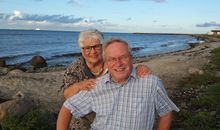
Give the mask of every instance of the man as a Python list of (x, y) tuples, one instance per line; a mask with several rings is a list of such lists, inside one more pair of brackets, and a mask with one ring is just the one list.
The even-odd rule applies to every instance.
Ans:
[[(59, 91), (60, 101), (60, 105), (65, 100), (61, 97), (63, 97), (66, 99), (76, 94), (82, 90), (88, 90), (92, 89), (95, 84), (95, 78), (96, 78), (106, 73), (107, 71), (106, 67), (105, 67), (102, 55), (102, 44), (104, 40), (103, 35), (100, 31), (93, 29), (89, 29), (91, 30), (85, 30), (80, 32), (78, 38), (78, 44), (81, 49), (82, 57), (78, 60), (70, 64), (70, 65), (66, 70), (64, 77), (62, 89), (62, 91)], [(96, 113), (92, 112), (80, 118), (74, 118), (71, 120), (70, 129), (79, 130), (86, 130), (90, 129), (90, 125), (95, 117), (95, 114)], [(137, 75), (140, 77), (146, 75), (147, 75), (152, 72), (151, 71), (147, 66), (142, 65), (138, 65), (137, 68)], [(60, 92), (64, 92), (61, 95)]]
[(132, 57), (131, 52), (128, 45), (125, 41), (118, 39), (110, 39), (104, 47), (104, 58), (106, 66), (110, 72), (97, 79), (96, 86), (93, 90), (89, 91), (82, 91), (71, 98), (67, 99), (60, 111), (57, 122), (57, 130), (67, 130), (71, 117), (71, 112), (74, 117), (80, 117), (92, 111), (96, 112), (96, 117), (92, 125), (91, 124), (91, 129), (104, 130), (124, 130), (122, 129), (131, 130), (152, 130), (155, 118), (155, 114), (156, 112), (160, 115), (157, 130), (166, 130), (170, 128), (172, 117), (172, 110), (179, 111), (175, 104), (169, 99), (166, 93), (163, 85), (160, 79), (153, 75), (147, 76), (141, 78), (137, 78), (132, 62)]

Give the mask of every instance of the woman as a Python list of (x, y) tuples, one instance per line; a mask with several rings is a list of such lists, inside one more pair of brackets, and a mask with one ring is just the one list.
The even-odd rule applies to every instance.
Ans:
[[(84, 90), (88, 90), (92, 89), (95, 84), (95, 78), (96, 78), (106, 73), (107, 71), (105, 68), (104, 62), (102, 56), (102, 49), (103, 37), (102, 33), (97, 30), (88, 30), (80, 32), (78, 39), (78, 43), (81, 49), (82, 55), (82, 57), (77, 61), (72, 63), (67, 69), (64, 75), (64, 82), (63, 86), (64, 92), (64, 98), (66, 99), (71, 96), (77, 94), (79, 91)], [(95, 116), (95, 113), (91, 113), (80, 119), (72, 119), (70, 126), (71, 130), (73, 128), (76, 130), (87, 130), (90, 128), (90, 124), (92, 123)], [(150, 70), (148, 67), (142, 65), (142, 66), (137, 67), (137, 74), (138, 76), (142, 75), (146, 75), (152, 72)]]

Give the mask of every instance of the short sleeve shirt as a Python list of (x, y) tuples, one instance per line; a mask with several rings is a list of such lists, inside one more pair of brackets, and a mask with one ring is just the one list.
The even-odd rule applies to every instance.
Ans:
[(133, 69), (132, 73), (127, 82), (123, 84), (118, 84), (113, 82), (109, 73), (97, 79), (97, 85), (94, 90), (88, 91), (82, 91), (68, 99), (64, 104), (65, 107), (70, 110), (74, 117), (80, 117), (92, 111), (96, 112), (96, 116), (95, 120), (91, 126), (91, 129), (98, 130), (152, 130), (155, 118), (156, 113), (160, 116), (162, 116), (173, 110), (179, 111), (175, 104), (170, 100), (160, 79), (154, 75), (145, 76), (141, 78), (136, 77), (135, 69)]

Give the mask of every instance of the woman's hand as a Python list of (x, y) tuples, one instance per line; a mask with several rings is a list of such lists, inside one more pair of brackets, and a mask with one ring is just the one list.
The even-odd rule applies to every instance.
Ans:
[(64, 98), (66, 99), (76, 94), (82, 90), (88, 90), (88, 91), (92, 89), (93, 87), (94, 89), (95, 83), (95, 79), (87, 79), (89, 80), (85, 80), (74, 84), (64, 90)]
[(138, 77), (138, 78), (148, 75), (152, 74), (152, 72), (150, 68), (145, 65), (141, 64), (137, 65), (136, 69), (136, 73)]

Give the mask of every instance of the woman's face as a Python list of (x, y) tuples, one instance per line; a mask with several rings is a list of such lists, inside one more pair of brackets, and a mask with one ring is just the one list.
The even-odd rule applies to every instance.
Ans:
[(89, 62), (91, 64), (95, 64), (101, 61), (102, 61), (102, 45), (98, 39), (92, 38), (90, 38), (83, 41), (83, 46), (81, 48), (82, 54), (86, 61), (87, 62)]

